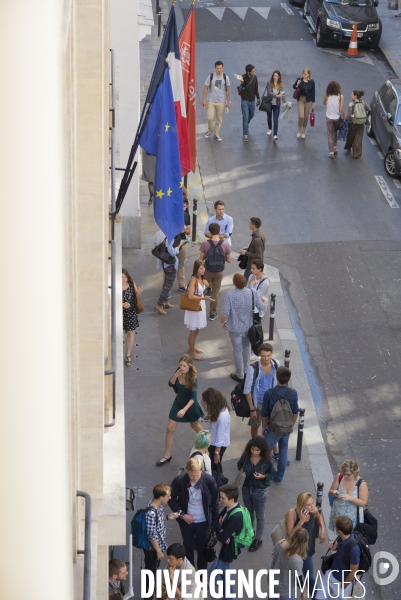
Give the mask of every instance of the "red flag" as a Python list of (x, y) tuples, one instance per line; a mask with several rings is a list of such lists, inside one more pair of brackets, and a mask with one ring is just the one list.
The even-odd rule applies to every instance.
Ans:
[(195, 90), (196, 82), (196, 36), (195, 13), (193, 5), (179, 39), (179, 45), (181, 61), (185, 100), (190, 152), (190, 166), (193, 173), (196, 169), (196, 94)]

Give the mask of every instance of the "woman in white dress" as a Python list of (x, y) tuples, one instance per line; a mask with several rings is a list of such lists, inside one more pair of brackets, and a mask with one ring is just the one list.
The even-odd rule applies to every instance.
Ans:
[(188, 295), (189, 299), (198, 299), (202, 297), (200, 303), (201, 307), (201, 311), (185, 311), (184, 320), (184, 324), (191, 330), (188, 337), (189, 353), (193, 359), (200, 360), (205, 359), (202, 355), (204, 351), (202, 349), (195, 347), (196, 340), (199, 330), (207, 326), (207, 318), (206, 314), (205, 301), (209, 301), (214, 302), (215, 300), (208, 296), (204, 297), (204, 292), (208, 286), (208, 283), (204, 277), (205, 271), (205, 265), (203, 261), (199, 260), (195, 260), (192, 274), (188, 288)]

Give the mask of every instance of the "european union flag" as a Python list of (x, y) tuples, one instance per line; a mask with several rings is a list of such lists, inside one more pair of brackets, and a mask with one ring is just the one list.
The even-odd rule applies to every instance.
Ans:
[(161, 82), (156, 92), (150, 112), (139, 141), (141, 147), (148, 153), (156, 156), (156, 168), (154, 184), (154, 213), (155, 221), (170, 241), (184, 229), (184, 215), (179, 146), (173, 95), (170, 78), (169, 69), (166, 68)]

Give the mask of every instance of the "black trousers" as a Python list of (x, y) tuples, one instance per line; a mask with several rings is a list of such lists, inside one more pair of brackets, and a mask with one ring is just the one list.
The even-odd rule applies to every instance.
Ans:
[[(208, 451), (211, 461), (212, 465), (212, 469), (213, 469), (214, 459), (214, 454), (216, 446), (212, 445), (210, 445), (208, 449)], [(221, 447), (220, 450), (220, 462), (222, 468), (222, 459), (226, 449), (226, 447)], [(223, 467), (221, 471), (223, 472)]]
[(178, 522), (181, 532), (186, 553), (186, 557), (191, 564), (195, 566), (194, 557), (194, 541), (196, 537), (197, 549), (197, 569), (207, 569), (207, 562), (205, 554), (205, 545), (209, 532), (209, 526), (207, 522), (195, 523), (188, 524), (180, 518)]
[(156, 579), (156, 571), (158, 568), (160, 564), (160, 560), (157, 559), (157, 554), (155, 550), (148, 550), (144, 549), (144, 555), (145, 569), (152, 571)]

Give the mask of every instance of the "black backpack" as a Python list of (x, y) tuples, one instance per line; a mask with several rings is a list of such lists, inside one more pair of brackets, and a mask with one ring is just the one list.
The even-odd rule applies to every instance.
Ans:
[[(350, 565), (350, 553), (352, 548), (358, 545), (361, 553), (358, 571), (368, 572), (370, 568), (372, 563), (372, 559), (370, 549), (363, 535), (354, 529), (353, 533), (356, 539), (348, 543), (345, 549), (344, 556), (344, 560), (345, 564)], [(360, 579), (363, 575), (363, 574), (359, 576)]]
[[(378, 535), (378, 521), (372, 514), (366, 506), (363, 510), (364, 518), (364, 522), (360, 524), (359, 515), (359, 507), (356, 507), (357, 513), (357, 523), (355, 527), (354, 532), (359, 532), (364, 538), (369, 545), (373, 545), (376, 543)], [(359, 479), (356, 484), (358, 499), (359, 497), (359, 488), (360, 484), (365, 480)]]
[(225, 240), (220, 240), (216, 245), (212, 240), (208, 240), (210, 247), (207, 253), (205, 258), (205, 262), (206, 270), (211, 273), (215, 273), (223, 271), (225, 266), (225, 256), (224, 251), (222, 248), (222, 244)]
[[(234, 389), (231, 393), (231, 404), (234, 411), (236, 415), (243, 418), (250, 417), (250, 410), (248, 402), (244, 393), (245, 377), (243, 382), (236, 385)], [(259, 371), (259, 362), (255, 362), (250, 365), (254, 368), (253, 381), (251, 390), (251, 394), (252, 394), (256, 379), (258, 375)]]
[[(227, 74), (223, 73), (223, 76), (225, 88), (226, 92), (227, 92), (227, 90), (226, 75)], [(211, 90), (213, 75), (215, 74), (213, 73), (210, 74), (210, 79), (209, 90)]]

